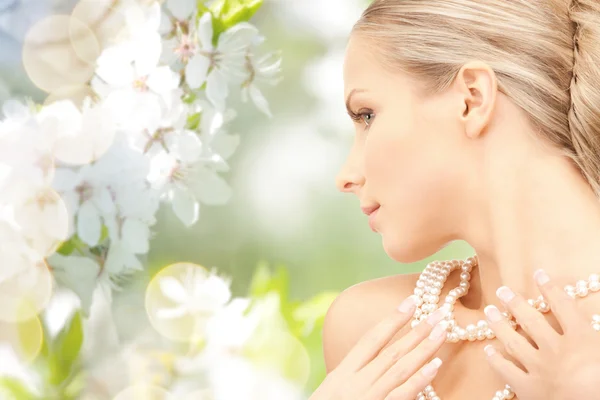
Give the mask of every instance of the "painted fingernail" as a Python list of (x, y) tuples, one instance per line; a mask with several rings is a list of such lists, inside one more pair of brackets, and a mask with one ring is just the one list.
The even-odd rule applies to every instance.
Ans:
[(550, 279), (547, 273), (542, 269), (538, 269), (534, 274), (534, 278), (538, 285), (543, 285), (547, 283)]
[(484, 350), (487, 356), (491, 356), (495, 354), (496, 352), (495, 348), (491, 345), (486, 345), (484, 348)]
[(511, 289), (506, 286), (501, 286), (496, 292), (497, 296), (505, 303), (507, 303), (515, 297), (515, 295)]
[(447, 321), (440, 321), (434, 328), (430, 333), (429, 338), (431, 340), (436, 341), (446, 335), (447, 329), (448, 324)]
[(438, 357), (433, 360), (427, 364), (423, 367), (422, 372), (425, 376), (430, 378), (435, 376), (438, 370), (442, 363), (442, 360)]
[(489, 305), (485, 307), (484, 311), (486, 315), (491, 322), (497, 322), (501, 320), (502, 316), (500, 312), (496, 306), (493, 305)]
[(431, 315), (430, 314), (426, 320), (427, 323), (433, 326), (434, 326), (439, 322), (448, 314), (449, 310), (449, 307), (446, 303), (445, 305), (434, 312)]
[(398, 310), (401, 312), (406, 313), (412, 313), (416, 308), (416, 298), (413, 294), (407, 298), (398, 306)]

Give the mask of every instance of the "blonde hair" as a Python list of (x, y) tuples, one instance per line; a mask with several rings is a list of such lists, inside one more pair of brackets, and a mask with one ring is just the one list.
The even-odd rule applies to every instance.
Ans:
[(577, 165), (598, 196), (600, 196), (600, 2), (595, 0), (415, 0), (375, 0), (365, 11), (352, 30), (372, 40), (384, 65), (395, 70), (401, 70), (419, 82), (426, 93), (440, 93), (450, 86), (463, 64), (472, 60), (484, 61), (494, 70), (498, 81), (498, 90), (505, 94), (526, 113), (535, 129), (559, 149)]

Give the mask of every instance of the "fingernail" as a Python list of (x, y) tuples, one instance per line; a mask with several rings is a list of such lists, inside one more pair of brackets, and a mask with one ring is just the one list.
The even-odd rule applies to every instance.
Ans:
[(484, 312), (488, 318), (491, 322), (497, 322), (501, 320), (502, 316), (500, 312), (496, 306), (492, 305), (489, 305), (485, 307)]
[(433, 360), (424, 366), (422, 372), (426, 377), (434, 377), (442, 363), (442, 360), (438, 357)]
[(434, 312), (430, 315), (428, 317), (426, 320), (427, 323), (433, 326), (434, 326), (439, 322), (448, 314), (449, 310), (449, 308), (447, 304), (445, 304), (445, 305)]
[(484, 350), (487, 356), (491, 356), (495, 354), (496, 352), (495, 348), (491, 345), (486, 345), (484, 348)]
[(498, 289), (496, 293), (499, 298), (505, 303), (507, 303), (514, 298), (515, 295), (511, 289), (506, 286), (503, 286)]
[(416, 299), (414, 295), (412, 295), (407, 298), (398, 306), (398, 310), (401, 312), (406, 313), (410, 313), (414, 311), (416, 307)]
[(440, 321), (434, 328), (430, 333), (429, 338), (431, 340), (436, 341), (446, 335), (447, 328), (448, 324), (447, 321)]
[(547, 273), (542, 269), (538, 269), (534, 274), (534, 278), (538, 285), (543, 285), (547, 283), (550, 279)]

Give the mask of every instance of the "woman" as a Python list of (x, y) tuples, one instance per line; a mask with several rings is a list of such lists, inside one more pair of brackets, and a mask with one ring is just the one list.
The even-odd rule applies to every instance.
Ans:
[[(600, 392), (593, 385), (600, 373), (600, 336), (598, 318), (600, 300), (598, 276), (600, 260), (600, 1), (592, 0), (375, 0), (355, 25), (348, 44), (344, 68), (345, 91), (348, 111), (356, 126), (354, 146), (336, 181), (340, 190), (356, 194), (373, 230), (380, 233), (386, 253), (403, 264), (424, 259), (456, 239), (466, 240), (478, 254), (469, 260), (433, 263), (437, 271), (419, 280), (419, 274), (390, 276), (352, 286), (338, 297), (328, 312), (323, 333), (325, 359), (328, 375), (311, 399), (494, 399), (517, 398), (521, 400), (600, 398)], [(439, 304), (449, 303), (451, 314)], [(400, 312), (395, 308), (404, 299)]]

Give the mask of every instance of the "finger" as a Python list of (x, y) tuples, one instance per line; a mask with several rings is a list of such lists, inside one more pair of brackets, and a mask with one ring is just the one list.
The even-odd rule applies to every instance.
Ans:
[(512, 389), (518, 392), (520, 387), (527, 383), (527, 374), (513, 363), (505, 358), (504, 356), (491, 345), (488, 345), (483, 348), (487, 357), (486, 357), (492, 368), (504, 381), (510, 385)]
[(496, 293), (509, 312), (515, 317), (516, 321), (521, 327), (533, 340), (537, 344), (539, 348), (553, 348), (556, 344), (559, 338), (559, 334), (549, 323), (545, 318), (542, 313), (533, 308), (521, 295), (514, 293), (509, 287), (503, 286), (498, 289)]
[(352, 348), (341, 362), (337, 369), (340, 370), (357, 371), (370, 362), (398, 331), (410, 321), (416, 309), (416, 296), (411, 295), (402, 302), (398, 308), (398, 311), (387, 317), (372, 328), (360, 338), (357, 344)]
[(422, 342), (414, 349), (393, 365), (372, 385), (372, 392), (375, 398), (380, 398), (395, 388), (407, 381), (434, 356), (439, 349), (445, 342), (446, 335), (448, 326), (446, 321), (442, 321), (433, 329), (428, 339)]
[(587, 328), (588, 324), (581, 311), (577, 308), (575, 298), (571, 297), (561, 288), (551, 281), (549, 276), (543, 269), (539, 269), (534, 274), (534, 278), (544, 299), (546, 299), (554, 315), (558, 321), (564, 333), (571, 332), (579, 332)]
[(507, 320), (494, 305), (488, 305), (484, 310), (490, 326), (496, 337), (504, 346), (507, 353), (518, 361), (527, 368), (536, 365), (535, 361), (537, 357), (536, 349), (521, 335), (515, 331)]
[[(362, 378), (371, 383), (379, 379), (395, 364), (418, 346), (423, 343), (426, 348), (432, 348), (424, 355), (429, 359), (433, 352), (439, 348), (445, 341), (447, 325), (441, 325), (439, 324), (448, 313), (449, 307), (442, 307), (430, 315), (425, 321), (420, 323), (413, 329), (401, 338), (388, 347), (384, 349), (368, 364), (360, 371)], [(410, 372), (406, 379), (416, 371), (426, 361), (424, 360), (415, 366), (414, 370)], [(398, 381), (394, 381), (395, 387)], [(428, 338), (424, 344), (423, 341)]]
[(441, 358), (436, 358), (421, 368), (419, 372), (410, 377), (407, 381), (392, 390), (383, 400), (403, 400), (416, 398), (419, 393), (424, 390), (426, 386), (430, 384), (435, 377), (442, 363)]

